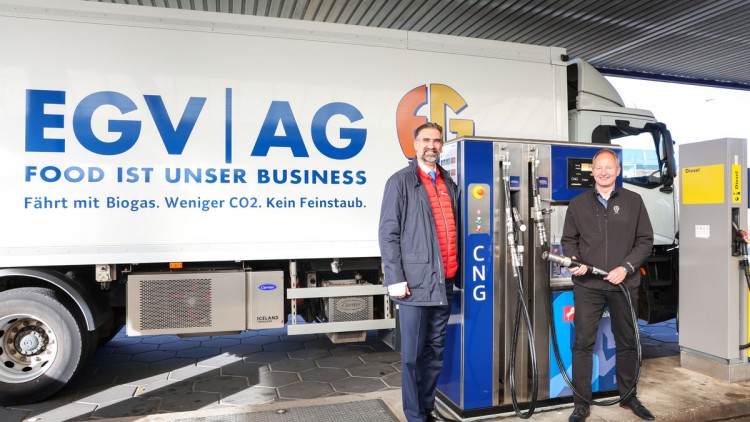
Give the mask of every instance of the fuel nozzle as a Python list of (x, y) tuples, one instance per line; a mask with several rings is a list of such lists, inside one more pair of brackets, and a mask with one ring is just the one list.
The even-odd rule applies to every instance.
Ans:
[(740, 256), (747, 255), (743, 252), (747, 249), (747, 245), (750, 244), (750, 236), (747, 231), (739, 228), (738, 224), (734, 221), (732, 221), (733, 234), (732, 245), (732, 256)]
[(542, 253), (542, 258), (549, 261), (564, 267), (578, 267), (582, 265), (586, 265), (592, 273), (592, 274), (600, 276), (607, 276), (608, 272), (605, 271), (590, 265), (581, 263), (576, 261), (571, 258), (563, 256), (550, 253), (546, 251)]
[(732, 255), (740, 257), (739, 263), (739, 267), (744, 270), (750, 268), (750, 264), (748, 261), (748, 244), (750, 244), (750, 236), (747, 231), (739, 229), (733, 222), (734, 232), (733, 251)]

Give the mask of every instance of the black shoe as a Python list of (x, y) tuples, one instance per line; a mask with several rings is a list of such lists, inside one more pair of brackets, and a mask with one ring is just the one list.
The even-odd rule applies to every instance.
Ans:
[(569, 418), (568, 422), (585, 422), (586, 418), (590, 415), (590, 409), (589, 405), (585, 404), (576, 404), (573, 412)]
[(631, 409), (635, 415), (644, 420), (652, 421), (656, 419), (651, 412), (635, 397), (634, 397), (626, 402), (621, 402), (620, 405), (622, 407)]
[(435, 409), (430, 409), (425, 411), (427, 417), (426, 420), (428, 422), (457, 422), (456, 420), (448, 418), (442, 415)]

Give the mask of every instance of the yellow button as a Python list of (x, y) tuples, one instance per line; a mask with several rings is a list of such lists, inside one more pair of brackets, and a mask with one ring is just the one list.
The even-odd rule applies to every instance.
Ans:
[(473, 196), (478, 199), (482, 199), (485, 194), (484, 188), (481, 186), (475, 186), (473, 189)]

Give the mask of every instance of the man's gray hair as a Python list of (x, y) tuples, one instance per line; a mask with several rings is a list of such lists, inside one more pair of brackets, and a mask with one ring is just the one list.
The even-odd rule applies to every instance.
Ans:
[(619, 157), (617, 153), (611, 149), (607, 148), (604, 148), (597, 152), (592, 159), (592, 165), (595, 160), (601, 155), (606, 153), (611, 154), (616, 162), (617, 167), (619, 168), (620, 166), (619, 161)]

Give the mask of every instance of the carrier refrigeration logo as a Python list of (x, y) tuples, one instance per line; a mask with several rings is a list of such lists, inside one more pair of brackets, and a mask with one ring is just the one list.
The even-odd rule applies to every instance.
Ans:
[[(399, 142), (406, 158), (411, 158), (415, 156), (414, 144), (414, 130), (421, 125), (429, 121), (441, 125), (444, 129), (443, 135), (445, 140), (466, 136), (474, 136), (474, 120), (453, 118), (453, 114), (457, 116), (464, 112), (468, 105), (461, 95), (449, 86), (440, 84), (430, 84), (416, 87), (406, 94), (399, 103), (396, 115), (396, 123)], [(421, 110), (425, 105), (429, 105), (428, 116), (424, 116)]]

